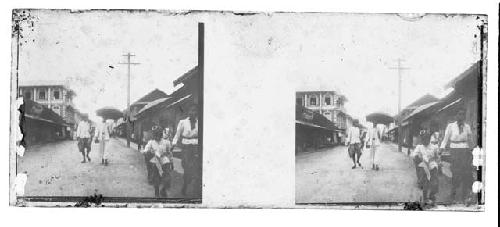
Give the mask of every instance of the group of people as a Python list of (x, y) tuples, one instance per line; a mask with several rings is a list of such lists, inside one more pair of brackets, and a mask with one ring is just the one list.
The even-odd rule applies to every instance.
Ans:
[(90, 154), (92, 145), (92, 142), (99, 144), (99, 155), (101, 159), (101, 164), (107, 166), (109, 163), (108, 157), (108, 153), (106, 150), (106, 144), (110, 138), (110, 127), (106, 123), (103, 117), (102, 123), (95, 128), (91, 126), (90, 119), (89, 121), (88, 115), (84, 115), (82, 120), (78, 124), (76, 132), (77, 143), (79, 152), (83, 155), (83, 159), (81, 163), (91, 162)]
[[(439, 177), (442, 172), (443, 161), (450, 163), (451, 181), (452, 186), (449, 200), (453, 203), (461, 203), (468, 204), (473, 201), (472, 194), (473, 175), (472, 162), (472, 152), (473, 136), (471, 128), (465, 121), (465, 109), (460, 109), (452, 122), (448, 123), (443, 136), (441, 137), (438, 131), (422, 130), (419, 136), (419, 141), (411, 155), (416, 168), (418, 186), (422, 191), (422, 197), (425, 204), (431, 205), (435, 204), (437, 194), (439, 190)], [(364, 133), (359, 126), (359, 121), (354, 120), (353, 126), (348, 129), (347, 133), (346, 144), (348, 147), (348, 153), (353, 163), (352, 170), (358, 166), (361, 167), (360, 158), (364, 150), (370, 150), (371, 169), (378, 170), (379, 168), (375, 159), (377, 148), (380, 143), (380, 135), (375, 124)], [(438, 129), (437, 125), (431, 125), (430, 128)]]
[[(442, 171), (442, 162), (444, 158), (449, 162), (452, 177), (451, 181), (452, 185), (449, 200), (454, 203), (470, 203), (473, 198), (471, 193), (473, 180), (472, 159), (472, 151), (473, 137), (471, 128), (465, 121), (465, 110), (461, 109), (457, 113), (455, 120), (447, 125), (443, 138), (440, 138), (438, 133), (423, 131), (420, 135), (420, 144), (418, 144), (412, 154), (413, 159), (416, 167), (417, 172), (418, 186), (422, 189), (424, 202), (431, 205), (435, 203), (436, 195), (439, 190), (439, 176)], [(462, 190), (461, 196), (457, 198), (457, 195), (460, 189)], [(449, 159), (448, 157), (444, 154), (449, 153)]]
[(374, 170), (379, 170), (379, 166), (375, 163), (375, 157), (377, 148), (380, 144), (380, 134), (376, 123), (373, 123), (373, 127), (368, 129), (367, 131), (362, 131), (360, 128), (359, 122), (357, 119), (353, 121), (353, 126), (348, 129), (347, 133), (347, 137), (345, 142), (348, 147), (348, 154), (351, 159), (353, 163), (352, 169), (355, 169), (358, 165), (358, 167), (363, 168), (360, 162), (360, 158), (364, 150), (369, 150), (370, 154), (371, 168)]
[(176, 132), (173, 138), (169, 128), (164, 129), (159, 126), (153, 126), (150, 132), (151, 138), (146, 139), (144, 147), (139, 150), (144, 155), (147, 172), (147, 176), (148, 182), (154, 186), (155, 194), (156, 197), (168, 197), (167, 190), (171, 187), (172, 175), (174, 169), (173, 154), (173, 150), (175, 146), (179, 146), (182, 151), (182, 157), (181, 164), (184, 171), (183, 178), (183, 185), (181, 190), (182, 196), (187, 196), (192, 195), (197, 196), (201, 196), (202, 154), (198, 146), (198, 117), (197, 105), (190, 106), (187, 118), (179, 121)]

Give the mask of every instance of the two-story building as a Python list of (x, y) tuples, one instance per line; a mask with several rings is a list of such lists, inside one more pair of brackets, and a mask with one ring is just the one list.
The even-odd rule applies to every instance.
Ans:
[(341, 139), (345, 133), (346, 129), (352, 124), (352, 118), (346, 112), (344, 105), (347, 100), (345, 96), (338, 93), (334, 91), (297, 91), (296, 94), (296, 105), (302, 106), (322, 115), (335, 124), (337, 130), (336, 135), (334, 138), (334, 143), (338, 143), (341, 142)]
[(70, 137), (71, 129), (77, 122), (75, 118), (75, 113), (77, 113), (74, 107), (73, 100), (75, 93), (64, 81), (40, 80), (38, 81), (20, 81), (18, 92), (20, 97), (23, 97), (24, 99), (33, 101), (52, 111), (62, 117), (63, 120), (69, 125), (68, 129), (64, 131), (65, 136)]

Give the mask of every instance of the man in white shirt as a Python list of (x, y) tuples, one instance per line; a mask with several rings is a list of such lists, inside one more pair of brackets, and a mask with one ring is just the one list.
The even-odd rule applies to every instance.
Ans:
[[(450, 164), (451, 164), (450, 168), (452, 173), (452, 187), (450, 195), (450, 199), (454, 202), (470, 202), (473, 196), (471, 192), (473, 181), (472, 156), (473, 134), (470, 126), (465, 121), (465, 109), (460, 108), (457, 112), (456, 121), (448, 124), (446, 128), (443, 140), (440, 146), (441, 150), (448, 149), (451, 157)], [(456, 197), (457, 193), (460, 188), (462, 189), (462, 197), (457, 199)]]
[(361, 145), (360, 134), (360, 130), (358, 126), (359, 122), (356, 118), (353, 122), (353, 126), (352, 126), (348, 129), (346, 141), (346, 145), (348, 146), (348, 153), (354, 164), (351, 169), (355, 169), (357, 164), (361, 167), (362, 167), (359, 161), (361, 154)]
[(201, 185), (202, 163), (202, 152), (198, 145), (198, 111), (196, 105), (192, 105), (189, 110), (187, 118), (179, 121), (175, 136), (172, 141), (173, 146), (180, 146), (182, 150), (182, 166), (184, 170), (183, 180), (184, 179), (182, 190), (182, 194), (186, 196), (188, 188), (194, 196), (200, 196), (202, 184)]
[(79, 151), (82, 153), (83, 159), (82, 163), (84, 163), (88, 160), (85, 159), (88, 159), (89, 163), (91, 160), (89, 156), (89, 154), (91, 150), (91, 140), (90, 125), (87, 114), (86, 116), (85, 114), (82, 119), (79, 123), (77, 128), (76, 135), (77, 138)]

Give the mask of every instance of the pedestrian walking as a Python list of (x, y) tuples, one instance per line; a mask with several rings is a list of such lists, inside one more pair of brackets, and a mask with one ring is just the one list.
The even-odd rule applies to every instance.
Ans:
[[(472, 158), (472, 132), (470, 126), (465, 121), (465, 109), (461, 109), (457, 112), (456, 121), (449, 123), (446, 128), (443, 140), (440, 147), (443, 150), (448, 149), (451, 156), (452, 187), (450, 195), (450, 200), (454, 202), (462, 202), (466, 203), (472, 200), (471, 190), (473, 181)], [(460, 187), (462, 190), (462, 196), (457, 201), (456, 195)]]
[(436, 197), (434, 196), (438, 193), (439, 185), (439, 177), (438, 179), (439, 171), (440, 160), (439, 151), (439, 147), (435, 145), (430, 142), (432, 136), (428, 133), (421, 134), (421, 144), (417, 145), (414, 151), (411, 155), (416, 163), (418, 177), (421, 183), (421, 187), (423, 195), (423, 200), (426, 204), (433, 205), (435, 202)]
[(94, 141), (99, 144), (99, 149), (101, 160), (101, 164), (105, 165), (106, 167), (109, 163), (108, 156), (109, 155), (107, 151), (106, 150), (106, 145), (110, 138), (109, 135), (109, 128), (106, 123), (104, 119), (103, 119), (101, 124), (96, 128)]
[(77, 141), (78, 148), (81, 153), (83, 157), (83, 159), (82, 163), (85, 163), (88, 159), (89, 163), (91, 160), (89, 156), (89, 155), (91, 151), (91, 129), (88, 117), (87, 115), (84, 115), (82, 120), (78, 124), (76, 133)]
[(375, 123), (371, 123), (373, 124), (372, 128), (369, 128), (366, 137), (365, 145), (370, 151), (370, 155), (371, 165), (373, 170), (378, 170), (379, 168), (377, 164), (376, 163), (376, 153), (377, 149), (380, 144), (380, 134), (377, 128), (377, 124)]
[(184, 170), (183, 181), (182, 194), (187, 196), (188, 190), (196, 195), (201, 195), (202, 156), (202, 152), (198, 145), (198, 111), (196, 105), (192, 105), (189, 109), (188, 116), (187, 118), (179, 121), (176, 132), (172, 142), (174, 146), (180, 146), (182, 151), (182, 166)]
[(152, 131), (152, 139), (148, 141), (148, 142), (144, 148), (143, 153), (152, 153), (152, 158), (148, 161), (153, 165), (152, 174), (153, 183), (155, 190), (155, 197), (167, 197), (167, 189), (169, 189), (171, 185), (171, 173), (173, 169), (173, 164), (172, 145), (168, 137), (165, 139), (163, 130), (159, 126), (155, 126)]
[(346, 141), (346, 145), (348, 146), (348, 154), (349, 156), (352, 160), (353, 164), (352, 169), (356, 169), (356, 165), (357, 163), (359, 167), (363, 167), (362, 166), (359, 160), (362, 153), (361, 152), (361, 144), (360, 135), (359, 122), (356, 118), (353, 122), (353, 124), (348, 130)]

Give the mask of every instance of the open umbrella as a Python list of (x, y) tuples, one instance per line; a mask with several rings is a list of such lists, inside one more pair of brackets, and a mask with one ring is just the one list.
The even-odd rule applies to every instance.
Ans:
[(110, 119), (116, 120), (123, 117), (123, 113), (119, 110), (115, 108), (111, 107), (106, 107), (99, 109), (96, 111), (96, 115), (99, 116), (103, 117), (105, 120)]
[(385, 113), (382, 113), (378, 112), (376, 113), (372, 113), (366, 116), (366, 121), (367, 121), (378, 124), (380, 123), (386, 125), (391, 123), (394, 122), (394, 118), (389, 115)]

